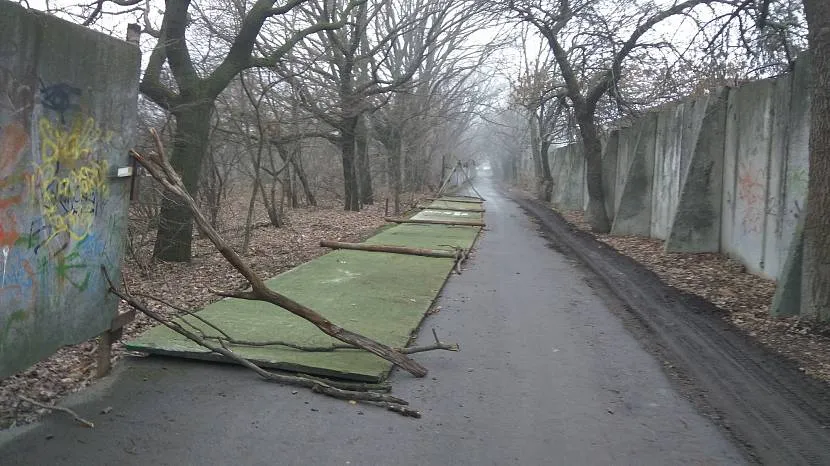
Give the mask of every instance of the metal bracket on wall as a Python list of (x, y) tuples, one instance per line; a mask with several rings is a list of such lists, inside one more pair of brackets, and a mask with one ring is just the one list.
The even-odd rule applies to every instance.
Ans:
[(130, 154), (129, 157), (130, 161), (130, 165), (116, 168), (110, 175), (110, 178), (130, 178), (130, 193), (129, 200), (133, 201), (137, 200), (138, 192), (139, 192), (138, 187), (139, 176), (136, 175), (139, 173), (137, 160)]

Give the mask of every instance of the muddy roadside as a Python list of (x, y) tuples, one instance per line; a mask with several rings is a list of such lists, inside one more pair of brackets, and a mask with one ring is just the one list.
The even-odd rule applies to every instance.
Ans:
[(538, 221), (541, 229), (555, 248), (585, 264), (597, 279), (596, 286), (608, 289), (623, 305), (626, 323), (639, 329), (633, 333), (642, 339), (645, 346), (664, 362), (664, 366), (676, 381), (681, 381), (682, 389), (704, 412), (709, 414), (737, 444), (743, 447), (750, 458), (762, 464), (830, 464), (830, 398), (827, 384), (804, 374), (795, 362), (764, 347), (721, 317), (723, 313), (712, 303), (664, 284), (656, 274), (588, 234), (572, 227), (558, 214), (542, 203), (515, 193), (508, 193), (530, 216)]

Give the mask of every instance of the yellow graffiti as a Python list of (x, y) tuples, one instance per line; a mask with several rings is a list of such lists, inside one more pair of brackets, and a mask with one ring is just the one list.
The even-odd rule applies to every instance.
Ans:
[(41, 207), (44, 222), (51, 230), (46, 242), (61, 234), (68, 234), (70, 239), (78, 241), (88, 236), (92, 228), (96, 205), (96, 201), (108, 194), (107, 176), (108, 164), (106, 160), (92, 160), (100, 143), (110, 137), (97, 127), (93, 119), (80, 117), (75, 119), (68, 129), (53, 123), (44, 117), (39, 120), (39, 134), (41, 145), (41, 162), (35, 169), (33, 179)]

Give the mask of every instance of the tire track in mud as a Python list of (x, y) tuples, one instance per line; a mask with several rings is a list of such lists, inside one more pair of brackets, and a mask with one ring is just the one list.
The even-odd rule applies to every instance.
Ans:
[(712, 418), (746, 453), (750, 460), (763, 464), (830, 464), (830, 386), (803, 374), (795, 363), (767, 349), (722, 319), (723, 312), (709, 302), (666, 285), (652, 271), (581, 231), (575, 230), (558, 214), (540, 202), (513, 194), (506, 194), (537, 221), (554, 248), (583, 262), (624, 305), (627, 320), (634, 320), (643, 327), (639, 333), (647, 347), (672, 364), (685, 385), (683, 389), (702, 410), (716, 413)]

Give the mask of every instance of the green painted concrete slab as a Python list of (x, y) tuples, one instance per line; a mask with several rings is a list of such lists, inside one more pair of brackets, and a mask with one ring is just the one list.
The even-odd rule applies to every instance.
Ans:
[(478, 212), (466, 212), (450, 211), (430, 208), (422, 211), (412, 217), (413, 219), (434, 220), (449, 220), (463, 222), (480, 222), (482, 219), (482, 213)]
[(456, 247), (469, 248), (473, 243), (481, 228), (466, 226), (428, 225), (420, 224), (402, 224), (384, 231), (366, 240), (365, 243), (415, 247), (416, 248), (449, 249)]
[[(268, 281), (268, 286), (317, 311), (336, 324), (394, 347), (405, 347), (443, 285), (454, 265), (451, 259), (348, 250), (336, 250), (299, 266)], [(236, 339), (252, 341), (279, 340), (306, 346), (327, 346), (336, 341), (306, 321), (270, 304), (236, 299), (224, 299), (204, 308), (198, 315), (220, 327)], [(392, 367), (390, 363), (365, 351), (348, 349), (329, 352), (305, 352), (281, 346), (259, 347), (232, 346), (233, 351), (266, 367), (361, 381), (376, 382), (385, 379)], [(402, 224), (385, 230), (366, 241), (368, 243), (440, 248), (448, 245), (471, 248), (481, 228), (460, 226)], [(165, 327), (159, 326), (126, 343), (128, 349), (150, 353), (198, 359), (222, 360), (217, 356)], [(185, 321), (191, 323), (208, 335), (217, 335), (216, 331), (190, 317), (184, 317)]]
[(482, 210), (482, 204), (462, 202), (438, 201), (434, 201), (428, 206), (432, 209), (442, 209), (449, 208), (453, 209), (476, 210)]
[(481, 200), (476, 198), (461, 196), (444, 196), (439, 200), (434, 201), (437, 202), (443, 201), (450, 202), (456, 202), (465, 204), (473, 206), (479, 206), (483, 204)]

